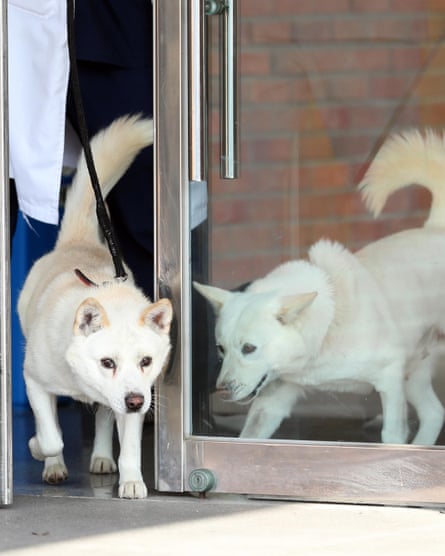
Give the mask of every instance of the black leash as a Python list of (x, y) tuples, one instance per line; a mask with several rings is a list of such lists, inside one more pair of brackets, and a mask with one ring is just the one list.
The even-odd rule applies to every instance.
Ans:
[(67, 16), (68, 42), (70, 66), (70, 83), (78, 124), (81, 144), (83, 148), (88, 170), (90, 177), (96, 200), (96, 212), (99, 224), (108, 246), (114, 265), (116, 274), (115, 279), (126, 280), (128, 276), (123, 265), (122, 258), (116, 239), (115, 235), (103, 198), (94, 162), (90, 145), (79, 80), (76, 57), (74, 21), (75, 17), (73, 0), (67, 0)]

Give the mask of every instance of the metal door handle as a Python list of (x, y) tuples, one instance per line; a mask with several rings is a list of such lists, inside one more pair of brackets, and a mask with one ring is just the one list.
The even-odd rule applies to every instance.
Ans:
[(203, 0), (190, 0), (189, 19), (189, 134), (189, 177), (191, 182), (207, 181), (207, 66), (206, 62), (207, 38), (205, 16), (205, 5)]
[(237, 40), (238, 30), (237, 26), (238, 20), (238, 5), (237, 0), (225, 0), (224, 9), (221, 15), (221, 28), (222, 44), (220, 60), (221, 70), (221, 96), (220, 101), (222, 108), (220, 124), (221, 130), (221, 158), (220, 173), (222, 178), (229, 179), (236, 179), (239, 174), (239, 137), (238, 102), (239, 89), (238, 70), (238, 57)]
[(220, 115), (221, 145), (220, 173), (222, 178), (233, 179), (238, 178), (239, 168), (238, 80), (237, 22), (238, 7), (237, 0), (190, 0), (189, 17), (189, 177), (191, 182), (207, 181), (207, 66), (206, 59), (207, 38), (206, 15), (220, 15), (220, 72), (221, 76), (220, 99), (221, 110)]

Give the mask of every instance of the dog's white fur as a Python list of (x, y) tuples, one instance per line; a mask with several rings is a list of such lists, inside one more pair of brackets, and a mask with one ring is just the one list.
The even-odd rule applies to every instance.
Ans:
[(269, 438), (308, 389), (366, 393), (374, 389), (380, 394), (383, 413), (382, 441), (386, 443), (404, 443), (408, 440), (407, 401), (415, 408), (420, 424), (413, 441), (417, 444), (435, 444), (442, 426), (445, 411), (432, 386), (433, 371), (438, 356), (445, 345), (445, 138), (429, 130), (425, 135), (413, 130), (391, 138), (383, 145), (359, 186), (367, 206), (377, 217), (391, 193), (409, 184), (420, 184), (429, 189), (432, 195), (431, 211), (424, 227), (397, 233), (370, 244), (354, 254), (338, 243), (322, 240), (311, 246), (308, 259), (285, 263), (251, 284), (245, 292), (233, 292), (210, 286), (194, 284), (213, 306), (217, 315), (216, 338), (223, 361), (216, 386), (227, 399), (239, 401), (253, 400), (240, 437)]
[[(119, 466), (119, 497), (140, 498), (148, 494), (141, 474), (141, 440), (144, 415), (151, 405), (151, 387), (166, 363), (170, 347), (169, 334), (172, 311), (170, 302), (166, 298), (152, 304), (135, 285), (131, 276), (125, 281), (115, 281), (113, 264), (108, 250), (101, 240), (95, 213), (95, 201), (83, 154), (66, 201), (65, 212), (55, 249), (37, 261), (32, 267), (19, 297), (18, 311), (26, 342), (24, 373), (28, 397), (35, 417), (36, 435), (28, 442), (33, 457), (44, 462), (43, 479), (50, 483), (57, 483), (68, 477), (63, 455), (63, 441), (57, 415), (56, 395), (68, 396), (84, 402), (100, 404), (96, 416), (96, 432), (90, 467), (91, 473), (111, 473), (117, 471), (112, 452), (113, 415), (116, 419), (120, 444)], [(153, 143), (153, 121), (134, 116), (121, 118), (93, 138), (91, 145), (99, 179), (105, 197), (127, 169), (141, 149)], [(75, 275), (76, 267), (99, 286), (89, 286)]]

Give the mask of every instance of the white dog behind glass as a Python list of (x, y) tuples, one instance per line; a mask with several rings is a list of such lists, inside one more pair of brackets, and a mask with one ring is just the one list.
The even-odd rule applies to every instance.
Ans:
[(410, 184), (419, 184), (431, 190), (432, 202), (429, 217), (422, 228), (403, 231), (369, 244), (354, 254), (338, 243), (322, 240), (311, 247), (307, 259), (285, 263), (254, 282), (244, 292), (233, 292), (210, 286), (194, 284), (212, 305), (217, 316), (215, 335), (218, 348), (223, 361), (216, 386), (225, 398), (234, 401), (252, 401), (240, 437), (269, 438), (308, 389), (368, 394), (374, 388), (380, 395), (383, 412), (382, 442), (403, 443), (408, 440), (407, 401), (415, 408), (420, 424), (412, 442), (418, 444), (434, 444), (441, 430), (445, 411), (433, 389), (432, 378), (437, 358), (445, 346), (445, 138), (429, 130), (425, 135), (413, 130), (388, 139), (375, 158), (359, 187), (368, 208), (377, 216), (391, 193)]

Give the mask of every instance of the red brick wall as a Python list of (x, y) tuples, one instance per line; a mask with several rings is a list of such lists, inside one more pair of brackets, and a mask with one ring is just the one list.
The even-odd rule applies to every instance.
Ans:
[[(235, 181), (221, 180), (218, 175), (219, 163), (217, 93), (217, 53), (211, 53), (211, 105), (212, 163), (210, 180), (211, 260), (211, 283), (231, 287), (259, 276), (287, 259), (305, 255), (308, 246), (321, 237), (335, 239), (354, 249), (385, 234), (422, 223), (429, 201), (428, 194), (416, 187), (395, 194), (377, 222), (366, 213), (356, 190), (358, 178), (382, 133), (410, 126), (433, 126), (441, 128), (445, 123), (445, 0), (239, 0), (241, 16), (241, 178)], [(212, 44), (216, 43), (216, 29), (212, 29)]]

